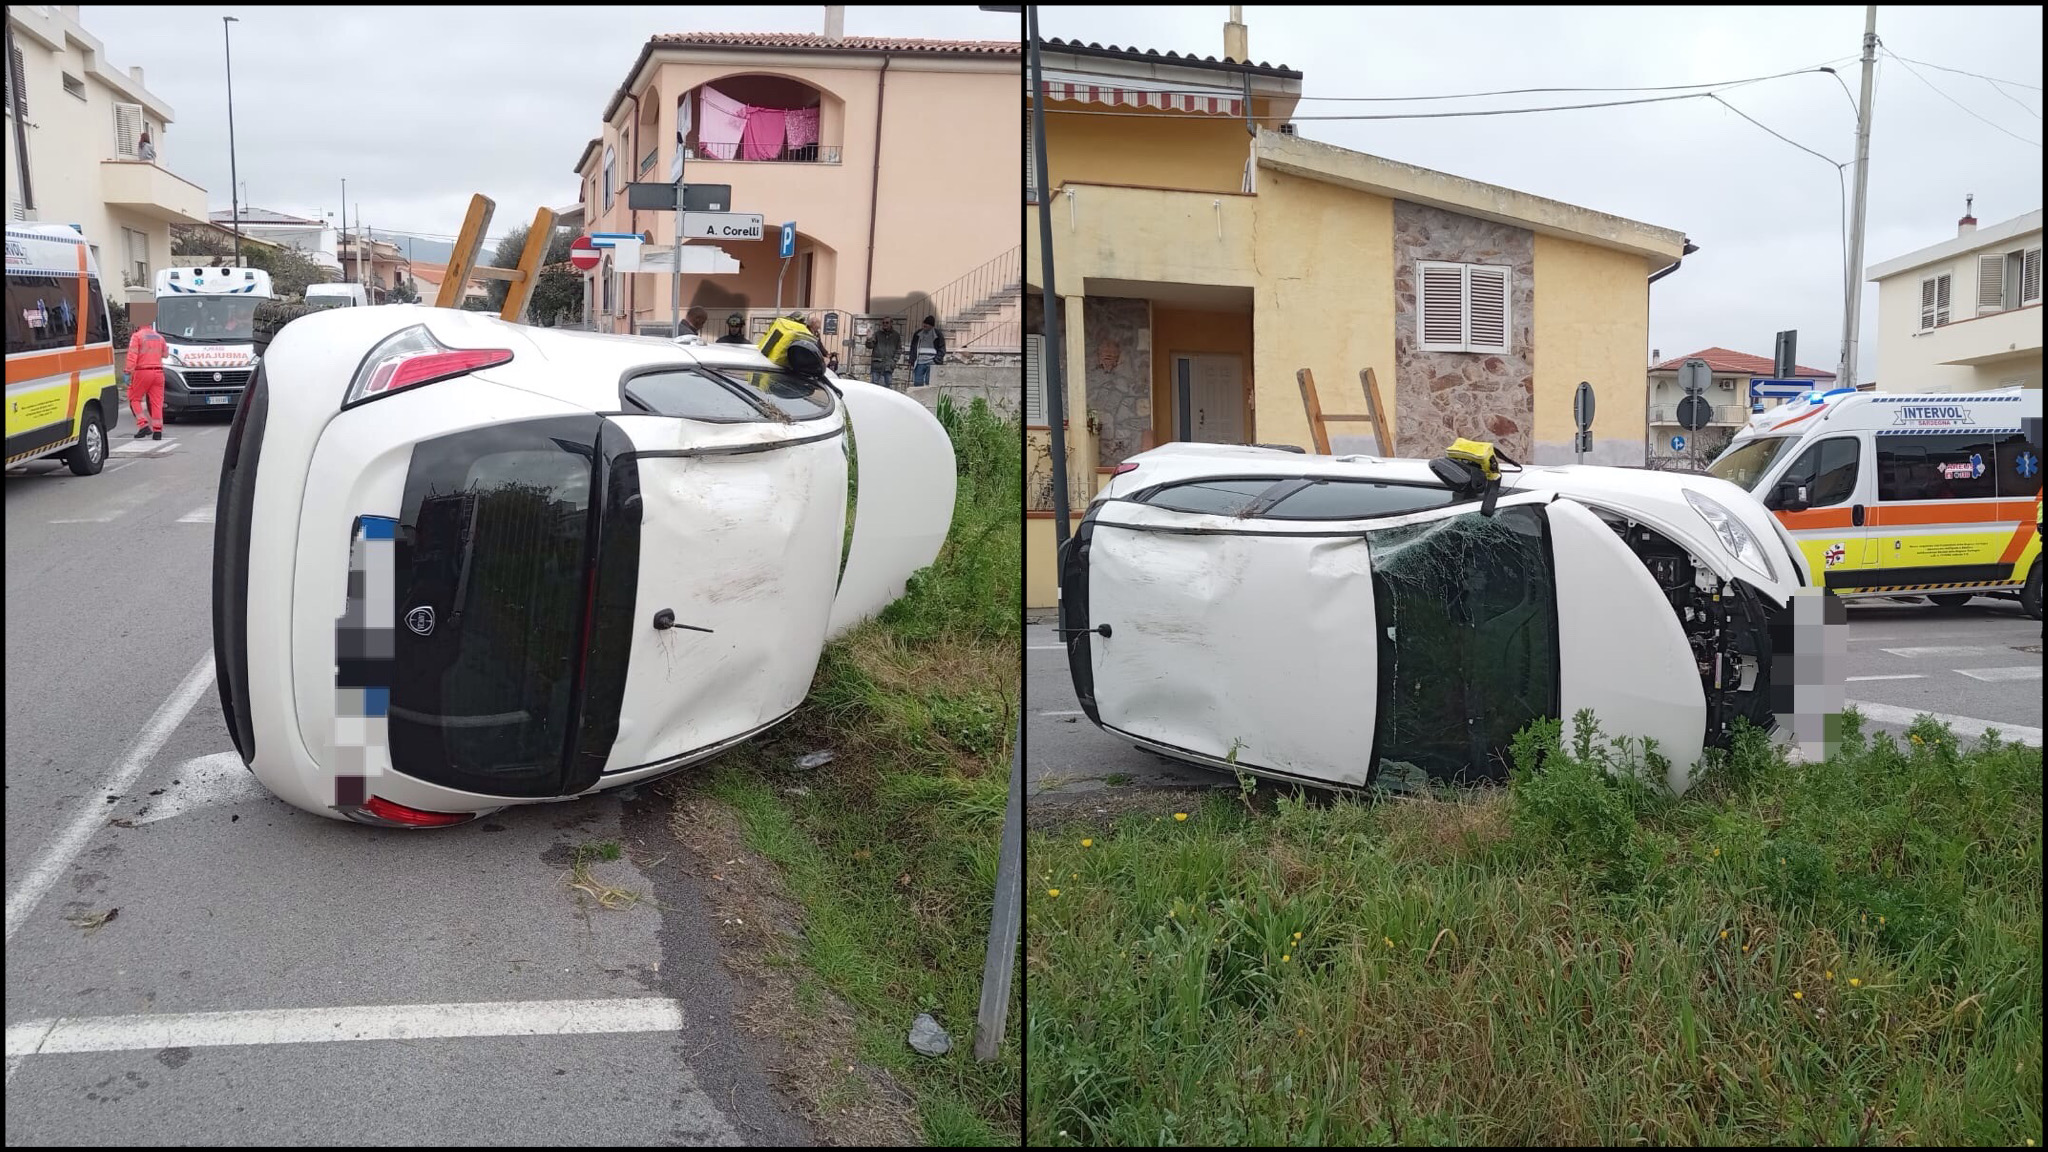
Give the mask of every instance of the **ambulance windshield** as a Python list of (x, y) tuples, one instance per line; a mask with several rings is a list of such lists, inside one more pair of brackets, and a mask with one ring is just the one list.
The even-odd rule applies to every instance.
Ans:
[(1752, 492), (1785, 450), (1798, 439), (1794, 435), (1753, 439), (1730, 448), (1708, 466), (1708, 473)]

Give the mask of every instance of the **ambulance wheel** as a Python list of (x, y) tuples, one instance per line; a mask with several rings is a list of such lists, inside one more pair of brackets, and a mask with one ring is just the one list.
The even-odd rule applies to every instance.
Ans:
[(2043, 617), (2043, 572), (2041, 564), (2038, 560), (2033, 566), (2021, 593), (2020, 600), (2024, 609), (2031, 618), (2040, 621)]
[(1927, 598), (1936, 606), (1945, 609), (1955, 609), (1964, 606), (1973, 598), (1973, 594), (1941, 594), (1939, 595), (1931, 595)]
[(88, 407), (81, 415), (81, 427), (79, 442), (64, 453), (62, 458), (74, 475), (91, 476), (101, 472), (107, 459), (108, 450), (104, 422), (96, 404)]

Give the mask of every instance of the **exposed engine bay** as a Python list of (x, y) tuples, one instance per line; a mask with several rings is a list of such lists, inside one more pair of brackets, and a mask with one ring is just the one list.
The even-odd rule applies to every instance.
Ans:
[(1707, 701), (1706, 744), (1726, 748), (1738, 717), (1766, 731), (1776, 726), (1772, 697), (1773, 630), (1771, 605), (1749, 584), (1722, 579), (1683, 547), (1653, 528), (1602, 509), (1594, 509), (1644, 564), (1672, 607), (1687, 638)]

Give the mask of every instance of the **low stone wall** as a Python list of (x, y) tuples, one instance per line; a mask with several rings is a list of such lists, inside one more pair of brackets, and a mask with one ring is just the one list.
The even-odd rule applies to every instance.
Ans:
[[(934, 366), (931, 385), (905, 388), (907, 395), (935, 411), (940, 394), (949, 395), (955, 406), (964, 409), (977, 397), (985, 399), (993, 410), (1006, 417), (1017, 416), (1021, 403), (1022, 393), (1021, 367), (1012, 366), (973, 365), (948, 362)], [(902, 381), (908, 373), (899, 370), (897, 380)]]

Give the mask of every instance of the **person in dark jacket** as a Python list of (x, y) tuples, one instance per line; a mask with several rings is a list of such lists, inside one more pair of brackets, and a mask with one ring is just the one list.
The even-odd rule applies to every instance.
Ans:
[(943, 333), (937, 328), (935, 318), (929, 315), (924, 318), (923, 324), (911, 337), (910, 348), (912, 363), (912, 386), (923, 386), (929, 384), (931, 366), (944, 362), (946, 347)]
[(727, 344), (748, 344), (752, 343), (744, 334), (744, 316), (739, 313), (733, 313), (728, 316), (726, 323), (726, 333), (715, 342)]
[(893, 324), (893, 318), (884, 316), (880, 319), (878, 328), (864, 341), (864, 345), (871, 353), (870, 362), (871, 382), (881, 387), (893, 387), (893, 372), (901, 351), (901, 334), (896, 331)]

